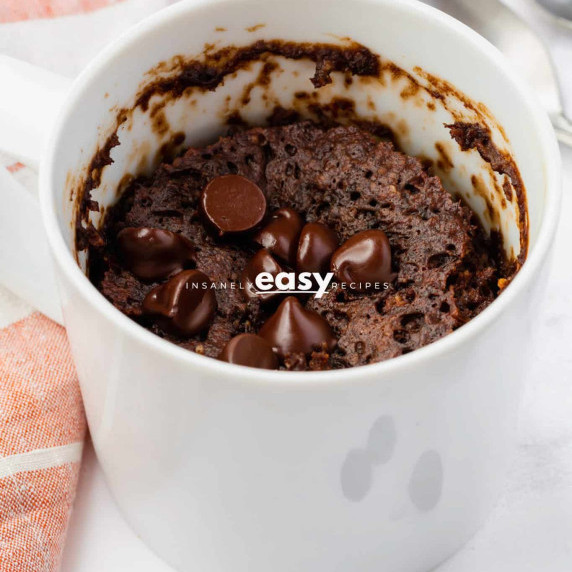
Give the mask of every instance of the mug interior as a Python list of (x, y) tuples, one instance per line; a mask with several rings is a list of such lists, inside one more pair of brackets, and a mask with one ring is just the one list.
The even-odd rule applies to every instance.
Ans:
[[(473, 209), (487, 231), (500, 231), (508, 258), (526, 255), (522, 231), (527, 226), (529, 251), (534, 251), (545, 209), (546, 177), (542, 138), (531, 136), (536, 130), (535, 118), (513, 79), (499, 64), (493, 49), (442, 13), (415, 3), (384, 0), (292, 0), (288, 2), (249, 0), (219, 0), (212, 2), (183, 1), (144, 24), (104, 54), (80, 81), (58, 134), (53, 153), (51, 179), (59, 228), (69, 251), (75, 255), (82, 270), (87, 269), (85, 252), (74, 252), (78, 200), (93, 169), (93, 157), (104, 149), (112, 162), (101, 170), (101, 179), (91, 195), (101, 208), (88, 217), (97, 228), (102, 216), (131, 178), (151, 171), (165, 154), (187, 146), (209, 144), (227, 129), (227, 117), (238, 111), (250, 124), (263, 124), (276, 106), (296, 110), (303, 116), (312, 117), (311, 104), (326, 105), (337, 99), (353, 102), (358, 117), (388, 125), (403, 152), (428, 160), (448, 191), (463, 198)], [(264, 62), (255, 62), (231, 75), (215, 90), (187, 89), (176, 97), (171, 93), (153, 95), (146, 108), (136, 104), (138, 98), (155, 80), (179, 74), (182, 62), (199, 59), (228, 46), (246, 46), (258, 40), (279, 40), (294, 42), (314, 42), (341, 45), (358, 42), (380, 56), (383, 68), (379, 78), (355, 77), (348, 83), (346, 74), (333, 72), (331, 84), (315, 90), (309, 80), (316, 65), (306, 60), (271, 58), (275, 67), (262, 86), (259, 80)], [(458, 121), (485, 125), (496, 148), (516, 162), (526, 191), (527, 213), (519, 212), (518, 193), (508, 175), (495, 171), (476, 149), (463, 151), (445, 126)], [(119, 144), (111, 147), (107, 144), (116, 132)]]

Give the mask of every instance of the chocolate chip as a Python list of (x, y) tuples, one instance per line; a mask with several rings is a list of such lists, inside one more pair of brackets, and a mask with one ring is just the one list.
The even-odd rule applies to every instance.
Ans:
[(212, 320), (217, 308), (216, 296), (212, 288), (212, 282), (205, 274), (197, 270), (187, 270), (177, 274), (165, 283), (154, 288), (148, 293), (143, 302), (143, 310), (145, 314), (153, 316), (157, 324), (168, 332), (185, 336), (190, 336), (198, 333), (207, 328)]
[(321, 349), (325, 346), (328, 350), (332, 350), (337, 342), (334, 334), (327, 321), (315, 312), (304, 308), (296, 297), (288, 296), (279, 306), (276, 311), (266, 322), (259, 331), (259, 335), (269, 342), (278, 354), (282, 357), (294, 353), (309, 353), (316, 349)]
[(280, 296), (280, 293), (274, 292), (270, 293), (257, 289), (255, 285), (256, 278), (260, 273), (265, 272), (269, 273), (275, 277), (283, 270), (279, 263), (275, 260), (267, 249), (261, 249), (250, 259), (242, 273), (241, 278), (241, 283), (243, 287), (242, 291), (246, 299), (253, 299), (257, 298), (265, 302)]
[(300, 234), (303, 224), (303, 220), (297, 212), (289, 208), (281, 208), (272, 215), (271, 219), (267, 225), (255, 235), (254, 240), (263, 247), (268, 249), (271, 253), (278, 257), (293, 267), (296, 261), (296, 253)]
[(189, 263), (193, 261), (195, 252), (192, 243), (184, 236), (162, 229), (142, 227), (137, 228), (129, 227), (121, 230), (117, 236), (117, 244), (121, 258), (128, 269), (141, 280), (150, 281), (160, 280), (183, 270)]
[(235, 234), (247, 232), (257, 227), (262, 221), (266, 213), (266, 198), (262, 190), (253, 182), (239, 175), (231, 174), (217, 177), (211, 180), (202, 192), (200, 203), (202, 213), (208, 225), (221, 237), (227, 234)]
[(356, 234), (341, 245), (333, 254), (330, 267), (339, 282), (355, 283), (355, 290), (362, 291), (366, 289), (366, 283), (387, 282), (393, 280), (394, 276), (391, 271), (391, 248), (387, 237), (382, 230), (368, 230)]
[(298, 246), (297, 255), (296, 267), (298, 271), (324, 273), (328, 271), (331, 257), (334, 252), (338, 247), (339, 243), (335, 232), (324, 224), (314, 222), (305, 224), (301, 232)]
[(219, 357), (220, 360), (234, 364), (265, 369), (278, 369), (278, 359), (271, 346), (268, 342), (259, 336), (254, 334), (245, 333), (236, 336), (229, 341), (223, 350)]

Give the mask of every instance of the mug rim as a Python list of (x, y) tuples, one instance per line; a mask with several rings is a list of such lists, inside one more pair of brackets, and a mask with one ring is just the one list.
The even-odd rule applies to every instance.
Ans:
[(152, 333), (125, 315), (108, 301), (93, 285), (77, 263), (65, 240), (57, 219), (57, 207), (51, 182), (55, 169), (55, 150), (71, 109), (97, 74), (104, 70), (109, 61), (136, 39), (178, 15), (198, 8), (229, 3), (237, 0), (185, 0), (149, 16), (112, 42), (94, 58), (73, 83), (64, 105), (49, 136), (41, 161), (40, 172), (40, 200), (42, 215), (53, 257), (66, 278), (82, 296), (82, 302), (90, 304), (95, 311), (127, 335), (166, 358), (181, 361), (186, 367), (210, 370), (211, 375), (232, 376), (233, 381), (302, 389), (318, 386), (352, 384), (359, 380), (370, 379), (378, 380), (419, 365), (428, 360), (436, 359), (473, 338), (490, 326), (535, 277), (552, 243), (558, 218), (561, 195), (561, 158), (558, 144), (547, 114), (531, 90), (509, 65), (500, 51), (469, 27), (434, 7), (414, 0), (345, 0), (349, 3), (390, 6), (394, 9), (420, 13), (434, 24), (446, 26), (464, 41), (472, 43), (479, 53), (500, 69), (514, 86), (518, 95), (528, 109), (543, 155), (540, 162), (544, 167), (544, 207), (538, 235), (533, 248), (517, 274), (505, 290), (484, 310), (458, 329), (437, 340), (410, 353), (375, 363), (335, 370), (298, 372), (262, 369), (228, 363), (187, 350)]

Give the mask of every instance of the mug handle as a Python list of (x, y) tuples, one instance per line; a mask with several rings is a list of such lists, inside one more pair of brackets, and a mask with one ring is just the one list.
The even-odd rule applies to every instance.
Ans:
[[(0, 167), (0, 283), (48, 317), (62, 324), (62, 314), (51, 254), (49, 250), (38, 201), (2, 167)], [(5, 56), (0, 56), (0, 76), (2, 83), (0, 94), (0, 148), (29, 166), (38, 168), (46, 137), (50, 131), (71, 84), (71, 80), (21, 61)]]

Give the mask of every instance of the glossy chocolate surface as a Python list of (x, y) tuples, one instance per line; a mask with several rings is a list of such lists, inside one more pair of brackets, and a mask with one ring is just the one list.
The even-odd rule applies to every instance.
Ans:
[(210, 279), (204, 274), (197, 270), (188, 270), (179, 273), (166, 282), (154, 288), (148, 293), (143, 302), (143, 312), (154, 318), (161, 327), (167, 331), (184, 336), (190, 336), (205, 330), (211, 322), (217, 309), (216, 297)]

